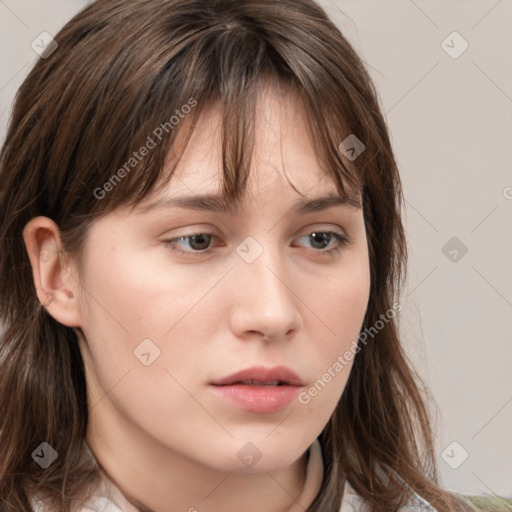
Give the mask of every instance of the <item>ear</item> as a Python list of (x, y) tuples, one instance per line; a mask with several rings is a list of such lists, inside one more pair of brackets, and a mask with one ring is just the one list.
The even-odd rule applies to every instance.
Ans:
[(23, 231), (23, 236), (31, 265), (37, 296), (49, 314), (62, 324), (71, 327), (82, 327), (81, 319), (78, 301), (80, 286), (78, 279), (78, 274), (71, 261), (62, 250), (59, 228), (56, 223), (47, 217), (40, 216), (32, 219), (27, 223)]

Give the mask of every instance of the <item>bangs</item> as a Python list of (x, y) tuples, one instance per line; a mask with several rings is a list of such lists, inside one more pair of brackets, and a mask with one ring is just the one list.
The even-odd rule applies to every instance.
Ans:
[[(246, 191), (254, 148), (255, 114), (262, 87), (268, 85), (281, 91), (294, 90), (302, 100), (307, 116), (307, 127), (321, 167), (334, 182), (340, 195), (357, 204), (363, 186), (361, 166), (344, 161), (338, 145), (355, 130), (347, 123), (348, 113), (353, 110), (344, 91), (343, 75), (330, 76), (323, 65), (301, 46), (282, 39), (278, 33), (271, 35), (259, 32), (250, 24), (235, 18), (228, 23), (212, 20), (199, 32), (182, 24), (179, 28), (187, 37), (175, 33), (171, 39), (180, 39), (180, 45), (170, 44), (168, 35), (156, 44), (159, 49), (158, 53), (146, 52), (142, 43), (133, 54), (126, 51), (131, 60), (125, 64), (130, 67), (110, 87), (123, 93), (123, 109), (112, 113), (115, 117), (104, 117), (95, 123), (106, 127), (106, 133), (116, 134), (109, 144), (111, 151), (104, 150), (102, 163), (96, 167), (99, 175), (95, 179), (95, 196), (97, 200), (91, 212), (98, 216), (124, 204), (134, 208), (160, 187), (166, 186), (172, 177), (200, 116), (207, 109), (214, 107), (221, 113), (222, 195), (236, 206)], [(199, 21), (188, 19), (190, 25)], [(184, 143), (176, 144), (178, 137)]]

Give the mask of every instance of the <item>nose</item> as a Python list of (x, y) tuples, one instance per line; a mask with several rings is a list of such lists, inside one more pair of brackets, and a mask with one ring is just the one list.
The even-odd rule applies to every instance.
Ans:
[(286, 263), (283, 254), (279, 254), (279, 249), (264, 247), (263, 251), (251, 264), (242, 257), (235, 259), (235, 268), (231, 274), (232, 308), (230, 319), (232, 332), (240, 339), (249, 339), (257, 337), (271, 341), (288, 340), (292, 338), (299, 329), (301, 324), (301, 318), (298, 306), (301, 302), (293, 291), (297, 274)]

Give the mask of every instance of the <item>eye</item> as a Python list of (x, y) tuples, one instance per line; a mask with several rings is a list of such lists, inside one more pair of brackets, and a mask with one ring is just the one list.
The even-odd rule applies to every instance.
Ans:
[[(218, 238), (214, 235), (209, 233), (194, 233), (196, 234), (187, 235), (167, 240), (164, 240), (165, 245), (177, 253), (189, 255), (193, 257), (201, 255), (208, 252), (212, 245), (212, 241)], [(312, 240), (315, 251), (321, 254), (333, 254), (339, 252), (352, 242), (346, 235), (332, 231), (314, 231), (299, 238), (299, 240), (304, 238)], [(184, 250), (182, 243), (189, 247)]]
[[(200, 254), (206, 252), (210, 245), (211, 239), (216, 238), (214, 235), (206, 233), (198, 233), (191, 235), (183, 236), (169, 240), (165, 241), (166, 245), (171, 246), (171, 249), (179, 253), (190, 254), (198, 253)], [(191, 250), (183, 250), (175, 245), (183, 241), (185, 241)]]
[(332, 231), (315, 231), (303, 236), (300, 239), (304, 238), (312, 241), (313, 247), (314, 249), (321, 249), (315, 252), (332, 254), (330, 253), (337, 253), (344, 249), (350, 243), (350, 239), (346, 235)]

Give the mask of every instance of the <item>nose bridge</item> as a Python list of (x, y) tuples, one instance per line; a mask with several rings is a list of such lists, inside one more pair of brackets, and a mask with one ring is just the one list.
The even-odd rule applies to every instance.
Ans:
[(278, 243), (270, 236), (259, 237), (259, 241), (250, 236), (243, 240), (236, 250), (238, 257), (235, 267), (234, 277), (239, 284), (237, 288), (237, 313), (235, 317), (235, 329), (239, 331), (258, 331), (265, 335), (277, 337), (286, 335), (289, 330), (297, 327), (299, 318), (297, 309), (296, 298), (292, 292), (293, 284), (289, 282), (289, 263)]

